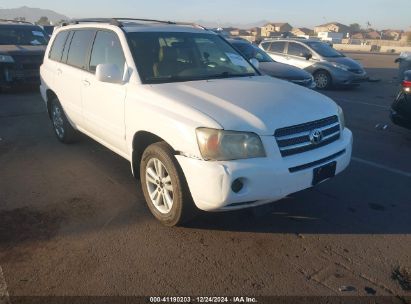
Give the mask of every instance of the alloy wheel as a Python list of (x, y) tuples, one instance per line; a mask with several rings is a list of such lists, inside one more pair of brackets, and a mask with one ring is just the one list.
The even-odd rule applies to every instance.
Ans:
[(163, 163), (157, 158), (151, 158), (147, 164), (146, 169), (146, 184), (149, 195), (152, 203), (159, 212), (163, 214), (168, 214), (171, 210), (173, 206), (173, 187), (171, 177)]

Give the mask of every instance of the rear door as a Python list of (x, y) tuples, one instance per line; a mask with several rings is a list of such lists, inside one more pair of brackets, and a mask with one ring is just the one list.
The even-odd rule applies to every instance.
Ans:
[(91, 47), (96, 31), (88, 29), (83, 30), (76, 30), (71, 32), (66, 42), (60, 63), (57, 64), (56, 71), (55, 87), (58, 97), (69, 120), (77, 127), (84, 128), (82, 98), (81, 94), (82, 86), (82, 79), (89, 73), (87, 70), (87, 61)]
[(284, 52), (285, 52), (286, 42), (284, 41), (273, 41), (266, 51), (275, 61), (282, 63), (286, 63), (286, 60)]
[(306, 47), (303, 45), (299, 43), (294, 42), (290, 42), (288, 43), (287, 56), (287, 60), (285, 63), (304, 69), (312, 65), (314, 63), (310, 60), (307, 60), (305, 56), (309, 54), (313, 55), (311, 51)]
[(99, 138), (105, 143), (123, 152), (126, 152), (124, 109), (125, 109), (126, 85), (101, 82), (96, 79), (95, 75), (96, 69), (99, 64), (115, 64), (124, 76), (126, 71), (125, 58), (119, 38), (115, 32), (106, 30), (102, 30), (97, 32), (94, 42), (89, 62), (89, 73), (85, 73), (81, 80), (82, 90), (83, 110), (86, 130)]

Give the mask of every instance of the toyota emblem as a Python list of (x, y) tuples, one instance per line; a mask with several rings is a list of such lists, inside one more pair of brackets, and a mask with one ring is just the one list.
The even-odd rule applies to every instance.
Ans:
[(312, 144), (317, 145), (321, 143), (323, 139), (323, 134), (321, 130), (315, 129), (317, 130), (313, 130), (310, 134), (309, 137)]

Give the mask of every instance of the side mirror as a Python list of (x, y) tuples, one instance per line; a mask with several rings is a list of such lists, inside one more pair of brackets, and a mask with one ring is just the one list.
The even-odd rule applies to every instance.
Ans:
[(121, 73), (120, 69), (114, 64), (98, 64), (96, 68), (96, 77), (98, 81), (109, 83), (119, 84), (123, 82), (123, 76)]
[(301, 57), (304, 57), (307, 61), (311, 59), (312, 58), (312, 54), (310, 53), (305, 53), (301, 55), (303, 56)]
[(257, 69), (259, 69), (259, 62), (256, 58), (252, 58), (248, 61)]

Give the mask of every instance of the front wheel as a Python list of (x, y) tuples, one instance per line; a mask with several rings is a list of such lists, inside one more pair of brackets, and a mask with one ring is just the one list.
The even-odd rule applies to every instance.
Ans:
[(176, 159), (173, 154), (173, 150), (164, 142), (160, 142), (149, 146), (145, 151), (142, 158), (140, 168), (140, 177), (142, 189), (148, 206), (152, 214), (161, 222), (167, 226), (178, 226), (183, 224), (192, 219), (195, 214), (195, 208), (183, 173)]
[(314, 74), (314, 78), (315, 82), (317, 88), (321, 90), (326, 90), (330, 88), (332, 84), (332, 79), (330, 75), (327, 71), (319, 71)]

